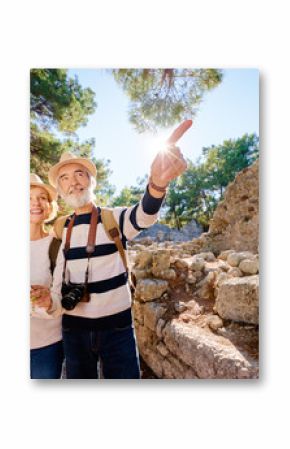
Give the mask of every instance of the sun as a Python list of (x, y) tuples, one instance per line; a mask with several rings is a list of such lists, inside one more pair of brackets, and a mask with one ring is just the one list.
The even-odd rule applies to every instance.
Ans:
[(159, 153), (164, 153), (168, 150), (167, 149), (166, 141), (168, 137), (168, 133), (162, 132), (163, 133), (158, 133), (158, 136), (150, 137), (147, 138), (146, 145), (146, 150), (151, 157), (155, 156)]

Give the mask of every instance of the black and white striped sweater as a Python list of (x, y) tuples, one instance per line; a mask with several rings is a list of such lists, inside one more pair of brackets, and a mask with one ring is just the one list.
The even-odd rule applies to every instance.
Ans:
[[(131, 294), (127, 277), (121, 257), (115, 245), (107, 236), (99, 214), (95, 249), (89, 264), (89, 270), (88, 287), (90, 295), (90, 302), (86, 303), (81, 302), (71, 311), (61, 310), (66, 315), (89, 318), (109, 317), (131, 308)], [(138, 235), (141, 230), (149, 227), (156, 222), (164, 197), (158, 199), (149, 194), (148, 186), (139, 203), (131, 207), (117, 207), (113, 209), (113, 213), (122, 234), (122, 242), (126, 252), (126, 242)], [(87, 266), (87, 256), (86, 249), (91, 213), (76, 216), (71, 236), (70, 247), (67, 255), (66, 280), (75, 283), (83, 283)], [(60, 310), (61, 288), (64, 259), (63, 249), (68, 225), (67, 219), (63, 234), (63, 241), (58, 256), (54, 276), (52, 290), (52, 297), (54, 304), (54, 309)]]

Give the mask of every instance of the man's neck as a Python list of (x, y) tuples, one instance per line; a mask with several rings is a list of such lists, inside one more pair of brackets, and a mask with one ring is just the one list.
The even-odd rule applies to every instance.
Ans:
[(94, 204), (92, 201), (79, 208), (76, 208), (75, 210), (75, 214), (78, 215), (89, 213), (91, 213), (94, 205)]

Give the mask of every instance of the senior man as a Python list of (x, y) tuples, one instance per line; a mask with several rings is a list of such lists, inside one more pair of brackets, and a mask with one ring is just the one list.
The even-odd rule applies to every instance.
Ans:
[[(50, 184), (57, 188), (59, 194), (69, 206), (73, 207), (75, 212), (66, 220), (62, 236), (62, 245), (58, 256), (51, 295), (52, 299), (51, 312), (55, 311), (61, 302), (63, 315), (62, 324), (67, 378), (98, 378), (101, 364), (103, 378), (120, 379), (133, 379), (140, 378), (139, 362), (131, 311), (131, 295), (128, 276), (120, 248), (109, 238), (102, 219), (102, 209), (95, 205), (93, 192), (96, 184), (96, 167), (90, 160), (77, 157), (69, 153), (64, 153), (58, 163), (50, 169), (49, 176)], [(191, 120), (187, 120), (178, 127), (167, 141), (167, 151), (158, 153), (151, 166), (149, 181), (142, 199), (134, 207), (113, 207), (113, 216), (119, 229), (122, 249), (126, 254), (126, 242), (134, 238), (141, 230), (149, 227), (156, 222), (159, 210), (165, 197), (168, 183), (185, 171), (187, 165), (179, 149), (174, 145), (177, 141), (192, 124)]]

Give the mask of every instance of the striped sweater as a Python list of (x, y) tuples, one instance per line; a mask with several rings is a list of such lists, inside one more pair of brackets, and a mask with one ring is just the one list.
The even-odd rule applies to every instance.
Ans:
[[(77, 317), (92, 318), (108, 317), (128, 309), (131, 305), (131, 294), (125, 269), (121, 258), (116, 246), (108, 237), (101, 221), (100, 208), (98, 207), (99, 215), (96, 236), (95, 250), (91, 257), (89, 264), (88, 290), (90, 294), (90, 302), (86, 303), (80, 302), (72, 311), (62, 310), (63, 314)], [(117, 207), (113, 209), (113, 213), (122, 234), (122, 243), (126, 252), (127, 242), (139, 234), (141, 230), (148, 228), (156, 222), (164, 197), (158, 199), (149, 194), (148, 186), (142, 198), (134, 207)], [(76, 216), (71, 236), (70, 247), (67, 255), (66, 276), (66, 282), (83, 283), (88, 262), (86, 248), (91, 216), (91, 212)], [(64, 227), (62, 244), (58, 256), (53, 278), (52, 296), (55, 314), (60, 312), (61, 289), (64, 260), (64, 255), (63, 251), (69, 219)]]

